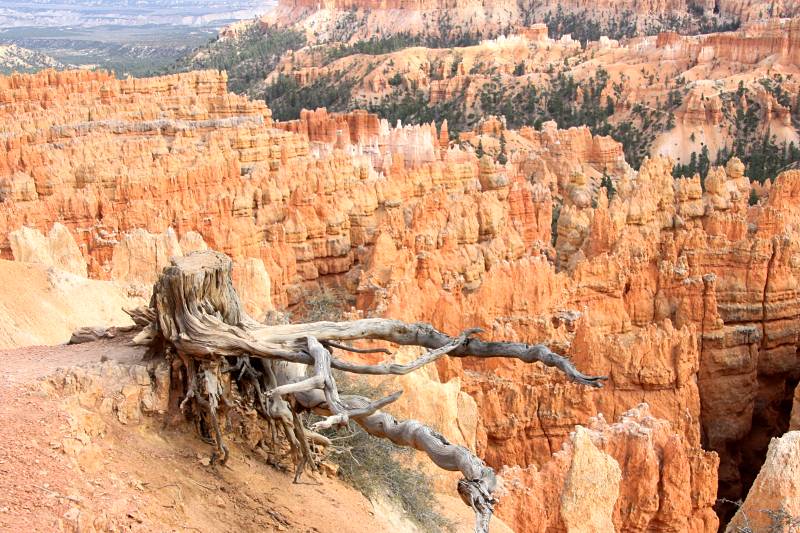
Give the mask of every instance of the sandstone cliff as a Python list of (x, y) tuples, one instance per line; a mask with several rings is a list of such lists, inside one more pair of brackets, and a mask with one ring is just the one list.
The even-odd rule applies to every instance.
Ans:
[[(578, 426), (558, 452), (540, 468), (508, 467), (501, 472), (508, 493), (501, 503), (500, 514), (520, 530), (581, 532), (655, 530), (711, 533), (717, 531), (717, 518), (714, 512), (717, 456), (692, 447), (665, 422), (651, 416), (646, 404), (622, 414), (618, 422), (609, 425), (602, 417), (590, 420), (590, 427)], [(534, 529), (528, 524), (538, 524)]]
[[(539, 128), (507, 129), (501, 119), (487, 118), (472, 131), (451, 132), (436, 124), (393, 127), (369, 113), (304, 112), (298, 121), (273, 123), (267, 105), (224, 92), (225, 75), (209, 72), (121, 82), (101, 73), (48, 73), (0, 79), (0, 117), (7, 132), (0, 145), (0, 181), (8, 185), (0, 207), (0, 250), (8, 259), (24, 250), (39, 250), (36, 261), (72, 264), (77, 247), (91, 277), (149, 283), (169, 256), (205, 247), (223, 250), (237, 261), (236, 284), (253, 309), (290, 308), (322, 286), (337, 286), (355, 300), (355, 313), (429, 322), (448, 331), (483, 326), (486, 337), (545, 342), (566, 353), (586, 372), (610, 376), (607, 387), (593, 392), (565, 381), (558, 371), (497, 361), (441, 360), (426, 378), (448, 388), (447, 408), (480, 413), (473, 428), (447, 428), (495, 467), (518, 466), (521, 472), (547, 472), (561, 464), (556, 485), (565, 495), (582, 487), (569, 471), (582, 472), (589, 457), (615, 478), (614, 458), (622, 475), (619, 485), (593, 486), (603, 504), (591, 518), (598, 524), (659, 521), (676, 530), (710, 531), (717, 527), (708, 509), (716, 491), (715, 458), (699, 448), (718, 451), (720, 495), (739, 499), (756, 475), (770, 438), (786, 430), (797, 377), (797, 346), (800, 335), (797, 279), (800, 269), (797, 228), (800, 171), (780, 174), (759, 205), (748, 206), (751, 185), (738, 161), (711, 171), (703, 189), (698, 178), (672, 179), (670, 160), (654, 157), (635, 172), (626, 164), (620, 144), (582, 128), (560, 129), (552, 122)], [(643, 401), (657, 422), (630, 414), (654, 435), (641, 450), (643, 473), (675, 468), (676, 509), (648, 506), (636, 517), (615, 509), (635, 498), (625, 480), (626, 467), (616, 454), (637, 440), (624, 436), (606, 446), (596, 434), (569, 435), (579, 423), (602, 435), (618, 431), (589, 421), (600, 413), (613, 421)], [(567, 496), (542, 519), (560, 528), (585, 510)], [(44, 235), (57, 223), (67, 228), (75, 246), (52, 246)], [(525, 531), (541, 530), (512, 504), (500, 512)], [(40, 231), (19, 246), (8, 236), (24, 227)], [(550, 459), (566, 442), (583, 450), (575, 460), (567, 454)], [(609, 201), (604, 176), (617, 192)], [(499, 163), (502, 136), (508, 161)], [(479, 160), (474, 151), (479, 144), (487, 152)]]
[(617, 0), (604, 0), (597, 2), (578, 0), (535, 2), (531, 1), (443, 0), (280, 0), (274, 11), (262, 18), (264, 24), (296, 25), (306, 30), (310, 39), (322, 41), (337, 40), (352, 41), (366, 39), (378, 34), (389, 35), (399, 33), (446, 37), (460, 28), (469, 28), (469, 32), (485, 36), (495, 36), (508, 29), (543, 20), (558, 14), (576, 14), (603, 27), (610, 28), (625, 18), (635, 32), (643, 33), (681, 21), (687, 27), (701, 20), (722, 23), (755, 21), (769, 17), (791, 17), (800, 14), (800, 4), (793, 0), (776, 3), (759, 0), (722, 0), (715, 2), (704, 0), (647, 0), (632, 2)]

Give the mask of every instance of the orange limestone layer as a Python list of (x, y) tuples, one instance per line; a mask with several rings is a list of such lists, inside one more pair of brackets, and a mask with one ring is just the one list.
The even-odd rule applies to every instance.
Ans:
[[(151, 283), (170, 256), (212, 246), (233, 256), (242, 269), (241, 279), (269, 279), (269, 293), (274, 304), (281, 307), (298, 302), (303, 291), (327, 279), (356, 290), (362, 266), (382, 232), (418, 249), (441, 247), (446, 239), (440, 233), (447, 225), (459, 248), (471, 250), (460, 264), (451, 265), (452, 275), (482, 276), (492, 262), (526, 255), (536, 242), (549, 243), (549, 194), (514, 170), (479, 161), (471, 151), (449, 147), (446, 129), (432, 125), (393, 127), (366, 112), (332, 115), (323, 110), (304, 111), (299, 121), (273, 124), (267, 105), (225, 92), (226, 75), (209, 71), (146, 79), (116, 80), (106, 74), (80, 71), (0, 78), (0, 116), (5, 132), (0, 144), (0, 252), (6, 258), (28, 259), (36, 257), (49, 264), (70, 264), (69, 270), (81, 272), (81, 256), (92, 277)], [(560, 159), (573, 159), (572, 168), (585, 168), (598, 175), (608, 165), (622, 163), (621, 147), (611, 141), (612, 150), (604, 152), (586, 130), (554, 131), (544, 136), (528, 135), (525, 166), (532, 168), (560, 167)], [(460, 220), (428, 216), (449, 200), (460, 206)], [(407, 226), (422, 225), (416, 243), (404, 241)], [(547, 170), (553, 181), (564, 180), (566, 169)], [(548, 149), (562, 141), (566, 146), (551, 157)], [(247, 258), (259, 260), (264, 268), (243, 265)], [(70, 230), (51, 233), (56, 221)]]

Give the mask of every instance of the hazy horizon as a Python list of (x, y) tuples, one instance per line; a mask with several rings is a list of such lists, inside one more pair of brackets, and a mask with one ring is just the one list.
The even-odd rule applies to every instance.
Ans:
[(3, 29), (25, 27), (46, 28), (50, 27), (61, 28), (74, 26), (81, 27), (122, 25), (135, 26), (165, 24), (183, 26), (217, 26), (237, 20), (251, 18), (269, 10), (274, 3), (262, 0), (233, 0), (222, 2), (218, 0), (125, 0), (121, 1), (109, 0), (60, 0), (20, 1), (12, 0), (0, 3), (0, 25)]
[[(267, 0), (103, 0), (11, 0), (0, 2), (0, 45), (14, 44), (31, 52), (30, 70), (45, 66), (60, 68), (79, 67), (90, 68), (99, 67), (113, 70), (121, 75), (143, 75), (163, 68), (193, 49), (206, 43), (216, 35), (220, 28), (239, 20), (251, 19), (267, 12), (274, 6), (274, 2)], [(20, 67), (18, 60), (2, 71)]]

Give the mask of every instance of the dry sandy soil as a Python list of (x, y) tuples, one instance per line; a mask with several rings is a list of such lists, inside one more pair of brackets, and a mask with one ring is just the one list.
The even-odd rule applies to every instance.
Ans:
[[(90, 409), (74, 394), (60, 393), (47, 380), (60, 368), (112, 366), (127, 369), (141, 358), (141, 349), (126, 345), (125, 337), (78, 345), (22, 348), (0, 351), (0, 427), (4, 428), (0, 445), (0, 531), (293, 531), (329, 533), (411, 530), (396, 513), (380, 511), (362, 495), (333, 477), (306, 474), (302, 484), (292, 484), (290, 475), (268, 465), (256, 455), (233, 443), (230, 458), (226, 466), (207, 466), (211, 447), (199, 440), (192, 429), (166, 427), (158, 418), (143, 418), (141, 423), (123, 425), (116, 417)], [(455, 521), (457, 531), (471, 530), (472, 512), (456, 499), (444, 497), (444, 514)]]
[(132, 323), (127, 315), (122, 311), (123, 307), (134, 307), (145, 301), (140, 296), (132, 295), (129, 288), (113, 282), (93, 280), (37, 264), (0, 260), (0, 287), (4, 288), (0, 293), (0, 348), (7, 348), (40, 344), (54, 344), (67, 342), (73, 330), (81, 326), (125, 325)]

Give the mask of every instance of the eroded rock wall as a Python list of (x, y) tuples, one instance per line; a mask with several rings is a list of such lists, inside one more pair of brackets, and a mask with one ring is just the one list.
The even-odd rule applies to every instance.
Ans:
[[(279, 307), (297, 302), (303, 290), (325, 277), (345, 277), (352, 289), (358, 284), (358, 269), (383, 231), (399, 237), (406, 225), (432, 225), (415, 247), (440, 246), (443, 236), (435, 233), (444, 222), (457, 244), (475, 248), (454, 270), (474, 276), (485, 271), (484, 249), (495, 249), (491, 256), (520, 257), (535, 240), (548, 240), (549, 213), (545, 207), (532, 209), (528, 200), (536, 194), (530, 182), (489, 165), (481, 167), (473, 154), (441, 145), (436, 125), (394, 128), (368, 114), (330, 115), (323, 110), (305, 114), (300, 121), (272, 128), (269, 110), (262, 102), (254, 102), (224, 92), (225, 74), (206, 72), (151, 79), (119, 81), (100, 73), (47, 73), (2, 79), (3, 117), (8, 126), (0, 154), (3, 183), (27, 183), (25, 194), (5, 195), (0, 214), (0, 251), (4, 256), (58, 263), (43, 240), (15, 238), (32, 228), (47, 234), (56, 223), (68, 227), (92, 277), (151, 283), (171, 256), (207, 247), (223, 250), (237, 260), (260, 259), (271, 281), (271, 298)], [(432, 224), (420, 221), (453, 195), (457, 212)], [(575, 154), (588, 167), (595, 164), (590, 150)], [(545, 145), (529, 156), (537, 161), (549, 151)], [(74, 247), (64, 245), (70, 261), (75, 259)], [(584, 144), (593, 140), (582, 131)], [(535, 204), (544, 206), (546, 198), (540, 197)]]
[[(771, 2), (759, 0), (639, 0), (632, 2), (617, 0), (603, 0), (599, 2), (580, 0), (534, 2), (528, 1), (444, 0), (280, 0), (274, 10), (262, 18), (264, 24), (295, 24), (306, 30), (310, 39), (322, 41), (333, 40), (367, 40), (374, 34), (392, 35), (396, 33), (450, 36), (446, 30), (469, 27), (471, 32), (493, 37), (507, 29), (545, 20), (546, 15), (578, 13), (592, 21), (608, 26), (609, 21), (625, 19), (642, 33), (667, 24), (671, 18), (684, 21), (704, 17), (706, 21), (729, 22), (733, 21), (750, 22), (772, 17), (791, 17), (800, 14), (800, 5), (794, 0)], [(234, 28), (224, 35), (235, 35)]]
[[(768, 133), (777, 145), (800, 145), (800, 135), (796, 125), (794, 96), (800, 88), (800, 18), (771, 18), (765, 14), (735, 30), (687, 36), (689, 30), (669, 31), (627, 39), (600, 38), (583, 46), (571, 37), (548, 38), (547, 26), (511, 27), (494, 37), (467, 46), (437, 47), (412, 46), (380, 54), (351, 53), (326, 59), (323, 51), (339, 46), (334, 43), (306, 47), (284, 55), (253, 94), (287, 76), (311, 91), (330, 84), (350, 93), (338, 104), (342, 109), (362, 105), (400, 109), (405, 98), (416, 98), (472, 130), (490, 113), (505, 113), (514, 124), (533, 123), (544, 114), (554, 116), (542, 106), (562, 88), (565, 75), (580, 85), (574, 97), (579, 107), (604, 116), (620, 136), (630, 127), (638, 133), (626, 148), (630, 154), (664, 155), (686, 165), (706, 149), (711, 159), (720, 151), (726, 154), (745, 137), (751, 137), (750, 143)], [(333, 143), (333, 136), (376, 127), (365, 123), (366, 113), (332, 123), (308, 112), (290, 127)], [(386, 29), (386, 34), (423, 13), (412, 10), (383, 10), (383, 15), (401, 18)], [(330, 23), (327, 11), (308, 16), (309, 32), (317, 33), (319, 24)], [(346, 10), (341, 17), (355, 17), (357, 29), (368, 23)], [(583, 106), (586, 97), (597, 99), (590, 106)], [(354, 36), (354, 40), (371, 38), (372, 34)], [(592, 13), (603, 12), (593, 4)], [(749, 118), (745, 129), (742, 113)]]
[(500, 472), (507, 494), (501, 501), (499, 513), (516, 530), (556, 532), (641, 531), (716, 532), (718, 522), (714, 511), (717, 455), (690, 445), (664, 421), (652, 416), (646, 404), (625, 412), (616, 423), (608, 423), (601, 417), (590, 419), (588, 427), (578, 426), (551, 459), (540, 467), (506, 467)]
[[(583, 372), (610, 376), (606, 387), (596, 392), (570, 383), (557, 370), (505, 361), (441, 360), (426, 378), (448, 387), (449, 406), (473, 412), (463, 392), (477, 405), (475, 431), (453, 428), (493, 466), (541, 467), (568, 441), (576, 424), (586, 425), (599, 413), (613, 420), (645, 401), (652, 416), (665, 421), (678, 449), (713, 475), (682, 476), (680, 494), (702, 494), (671, 514), (664, 509), (640, 518), (607, 511), (631, 500), (624, 476), (615, 490), (602, 486), (604, 507), (591, 515), (597, 523), (667, 523), (675, 530), (707, 531), (715, 528), (708, 504), (716, 492), (716, 460), (700, 452), (700, 445), (719, 452), (721, 495), (735, 499), (752, 480), (770, 439), (789, 423), (788, 409), (798, 378), (797, 348), (800, 325), (796, 277), (800, 271), (797, 228), (800, 171), (785, 171), (770, 188), (759, 189), (761, 204), (748, 206), (751, 186), (738, 161), (711, 171), (703, 189), (698, 178), (673, 180), (670, 160), (651, 158), (635, 173), (625, 162), (620, 144), (580, 128), (506, 129), (501, 119), (489, 119), (451, 145), (442, 125), (394, 126), (365, 113), (305, 112), (298, 121), (273, 125), (266, 105), (224, 93), (224, 75), (208, 72), (121, 83), (97, 73), (54, 73), (0, 79), (0, 118), (9, 126), (0, 148), (0, 179), (11, 191), (0, 204), (0, 252), (12, 257), (11, 232), (26, 226), (46, 234), (56, 222), (68, 229), (92, 276), (148, 283), (171, 255), (208, 247), (230, 253), (237, 265), (234, 276), (251, 309), (287, 308), (323, 285), (337, 285), (356, 299), (354, 313), (430, 322), (450, 333), (480, 325), (486, 337), (542, 342), (567, 353)], [(566, 517), (547, 517), (558, 531), (584, 509), (563, 502), (552, 508)], [(600, 185), (606, 175), (617, 191), (611, 199)], [(487, 152), (480, 160), (468, 145), (479, 140)], [(533, 523), (518, 519), (519, 531), (540, 531)], [(506, 164), (497, 160), (502, 135), (508, 155)], [(614, 463), (592, 452), (598, 458), (613, 479)], [(614, 457), (614, 450), (594, 443), (600, 452)], [(522, 511), (505, 507), (508, 517)]]

